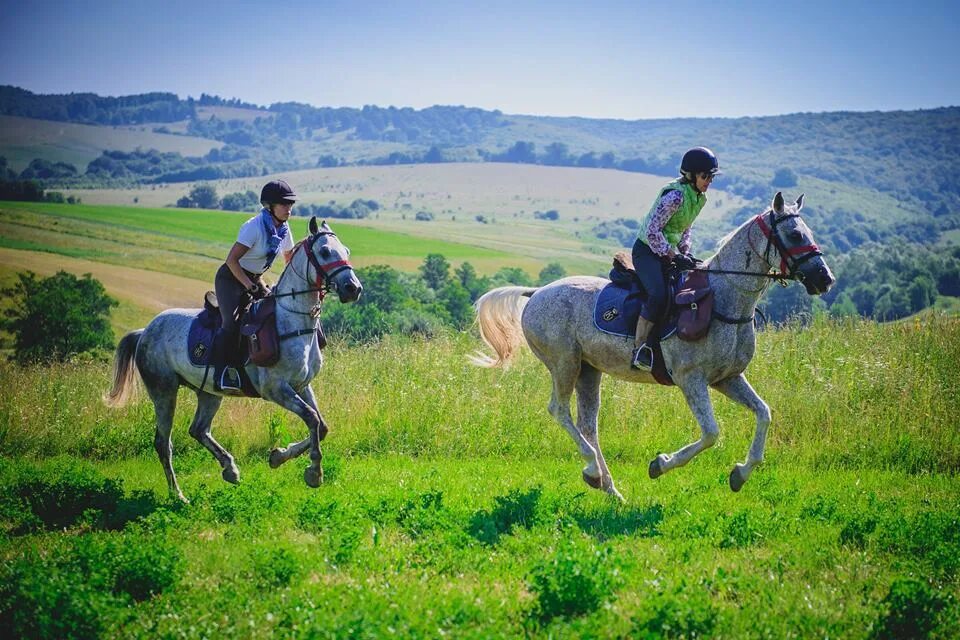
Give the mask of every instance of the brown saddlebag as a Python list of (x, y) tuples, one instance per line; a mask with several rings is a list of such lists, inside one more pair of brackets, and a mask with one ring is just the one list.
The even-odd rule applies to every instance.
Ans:
[(683, 289), (676, 294), (675, 301), (678, 310), (677, 333), (683, 341), (698, 341), (707, 335), (712, 318), (714, 296), (711, 288), (697, 288), (695, 289)]
[(253, 306), (240, 332), (248, 338), (250, 359), (256, 366), (271, 367), (279, 361), (280, 353), (280, 341), (277, 333), (276, 322), (276, 299), (272, 297), (266, 297), (257, 305)]

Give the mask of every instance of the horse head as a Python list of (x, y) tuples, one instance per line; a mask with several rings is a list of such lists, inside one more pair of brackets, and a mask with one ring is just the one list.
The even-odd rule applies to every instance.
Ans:
[(306, 249), (308, 260), (317, 272), (318, 287), (322, 282), (325, 288), (335, 290), (343, 303), (356, 301), (362, 293), (362, 285), (348, 259), (350, 251), (340, 240), (324, 220), (319, 226), (315, 216), (309, 220), (310, 237), (306, 240)]
[(836, 281), (813, 237), (813, 233), (800, 216), (799, 213), (803, 205), (803, 194), (791, 205), (785, 204), (781, 191), (776, 193), (770, 209), (757, 217), (757, 223), (767, 239), (767, 247), (763, 255), (768, 256), (772, 247), (780, 257), (780, 271), (803, 283), (809, 295), (819, 295), (827, 292)]

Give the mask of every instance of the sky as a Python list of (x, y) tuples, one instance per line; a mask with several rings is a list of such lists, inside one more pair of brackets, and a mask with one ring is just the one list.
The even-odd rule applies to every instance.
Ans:
[(910, 110), (960, 105), (960, 2), (804, 0), (769, 2), (523, 1), (279, 1), (130, 0), (106, 1), (0, 0), (0, 85), (14, 85), (36, 93), (90, 92), (110, 97), (162, 90), (196, 98), (205, 93), (262, 105), (290, 101), (334, 107), (461, 105), (518, 114), (627, 119), (760, 116), (802, 112)]

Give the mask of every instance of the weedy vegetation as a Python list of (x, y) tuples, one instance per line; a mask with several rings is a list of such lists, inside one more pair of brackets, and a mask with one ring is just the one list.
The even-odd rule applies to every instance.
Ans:
[(767, 460), (739, 495), (726, 488), (728, 468), (746, 449), (754, 428), (751, 414), (715, 395), (721, 442), (683, 469), (652, 482), (645, 474), (650, 458), (695, 438), (696, 428), (677, 390), (605, 380), (600, 430), (610, 466), (628, 502), (620, 506), (582, 484), (577, 450), (545, 411), (549, 376), (527, 351), (509, 372), (471, 368), (465, 358), (479, 343), (469, 332), (428, 340), (388, 337), (364, 347), (332, 343), (315, 389), (331, 431), (324, 444), (325, 485), (312, 491), (301, 482), (305, 458), (273, 470), (266, 465), (269, 449), (303, 437), (300, 421), (274, 406), (251, 400), (227, 400), (213, 427), (217, 438), (236, 455), (243, 477), (237, 487), (221, 481), (217, 463), (187, 433), (193, 402), (184, 390), (174, 429), (174, 463), (190, 505), (170, 501), (153, 447), (153, 409), (145, 395), (122, 411), (107, 410), (98, 400), (110, 377), (106, 363), (82, 362), (21, 368), (0, 362), (0, 626), (23, 638), (240, 637), (575, 637), (634, 638), (757, 637), (946, 638), (960, 635), (960, 435), (955, 427), (960, 404), (960, 322), (934, 315), (896, 324), (821, 321), (761, 333), (750, 380), (774, 410)]

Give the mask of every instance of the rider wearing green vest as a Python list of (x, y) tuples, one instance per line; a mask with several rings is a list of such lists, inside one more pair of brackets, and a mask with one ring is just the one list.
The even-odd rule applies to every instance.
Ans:
[(642, 224), (632, 252), (634, 267), (648, 295), (637, 324), (632, 367), (648, 371), (652, 369), (653, 351), (646, 343), (649, 332), (660, 316), (666, 300), (665, 272), (672, 265), (682, 270), (696, 268), (697, 261), (689, 254), (691, 246), (690, 228), (706, 203), (706, 192), (716, 174), (720, 173), (718, 159), (712, 151), (704, 147), (696, 147), (687, 151), (682, 158), (679, 177), (661, 188)]

